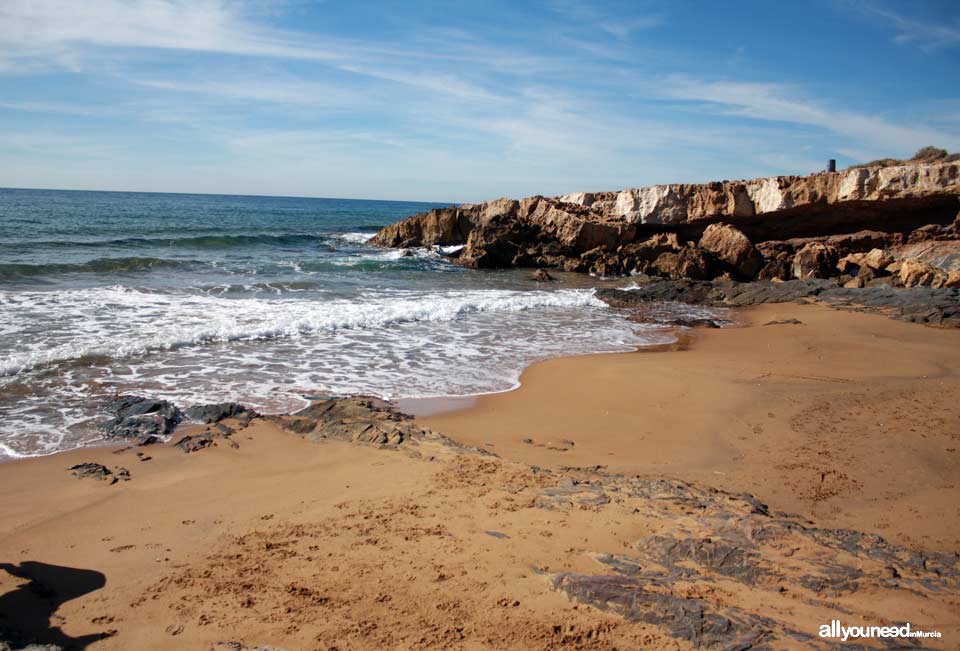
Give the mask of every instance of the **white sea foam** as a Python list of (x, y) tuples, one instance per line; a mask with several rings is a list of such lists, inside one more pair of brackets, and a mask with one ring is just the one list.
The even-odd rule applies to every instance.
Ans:
[[(401, 293), (359, 301), (346, 300), (310, 301), (295, 299), (260, 300), (247, 298), (231, 299), (207, 295), (156, 293), (118, 286), (55, 292), (0, 292), (0, 334), (14, 341), (13, 348), (0, 363), (0, 375), (13, 375), (36, 366), (94, 356), (121, 358), (192, 345), (289, 337), (354, 328), (379, 328), (412, 321), (446, 321), (477, 312), (509, 312), (548, 307), (604, 306), (589, 290), (530, 291), (480, 290), (447, 292), (425, 297), (421, 294)], [(44, 336), (39, 339), (28, 334), (44, 323)]]
[(364, 244), (370, 240), (374, 235), (374, 233), (364, 232), (345, 232), (343, 233), (335, 233), (331, 236), (335, 238), (346, 242), (358, 244)]
[[(307, 404), (306, 395), (365, 393), (393, 398), (463, 395), (507, 390), (517, 385), (522, 370), (535, 360), (574, 354), (630, 351), (640, 346), (671, 342), (674, 335), (658, 326), (630, 321), (598, 300), (590, 289), (509, 289), (407, 290), (368, 287), (348, 298), (335, 298), (325, 290), (302, 294), (243, 293), (239, 299), (197, 291), (156, 292), (118, 286), (50, 291), (0, 292), (0, 339), (5, 345), (0, 363), (0, 456), (37, 455), (96, 441), (95, 423), (108, 417), (99, 408), (116, 391), (170, 399), (180, 405), (237, 400), (267, 413), (296, 410)], [(17, 393), (5, 389), (17, 385)]]

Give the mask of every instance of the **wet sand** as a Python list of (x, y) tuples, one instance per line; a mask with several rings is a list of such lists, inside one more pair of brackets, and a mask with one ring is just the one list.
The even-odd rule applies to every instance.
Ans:
[[(628, 491), (629, 476), (694, 481), (702, 502), (712, 486), (733, 494), (748, 491), (777, 511), (800, 514), (796, 521), (873, 532), (910, 549), (953, 551), (960, 547), (960, 334), (816, 306), (762, 306), (742, 313), (753, 327), (698, 331), (682, 350), (571, 358), (543, 362), (528, 369), (515, 392), (478, 397), (465, 408), (418, 418), (418, 423), (499, 456), (484, 456), (429, 442), (396, 450), (338, 441), (309, 442), (267, 420), (257, 420), (231, 437), (238, 447), (222, 444), (187, 455), (169, 445), (141, 448), (149, 461), (113, 446), (0, 464), (0, 563), (0, 628), (14, 626), (45, 641), (94, 649), (240, 649), (268, 645), (283, 649), (490, 648), (691, 649), (693, 644), (662, 623), (631, 621), (574, 600), (550, 583), (561, 573), (596, 574), (603, 555), (629, 554), (643, 537), (693, 535), (717, 539), (734, 518), (715, 505), (696, 517), (675, 506), (673, 498), (654, 502)], [(792, 578), (835, 552), (805, 538), (788, 549), (760, 547), (761, 559), (782, 574), (781, 585), (722, 576), (667, 584), (669, 594), (730, 612), (746, 611), (775, 619), (794, 630), (815, 634), (817, 625), (841, 613), (853, 622), (906, 620), (940, 629), (946, 636), (931, 646), (952, 649), (960, 636), (960, 589), (926, 588), (919, 578), (905, 591), (882, 576), (883, 566), (866, 557), (850, 561), (862, 576), (860, 589), (811, 592)], [(114, 483), (70, 476), (68, 466), (89, 461), (130, 469), (131, 480)], [(773, 648), (820, 648), (782, 635)], [(607, 474), (568, 468), (604, 466)], [(802, 324), (762, 325), (791, 318)], [(591, 499), (601, 485), (605, 499)]]

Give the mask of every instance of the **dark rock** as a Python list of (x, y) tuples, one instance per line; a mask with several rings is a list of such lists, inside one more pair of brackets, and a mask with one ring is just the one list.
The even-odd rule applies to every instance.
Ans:
[(150, 399), (133, 395), (119, 397), (106, 405), (106, 409), (116, 417), (97, 425), (107, 439), (138, 439), (141, 444), (149, 444), (169, 434), (182, 419), (182, 412), (170, 401)]
[(214, 437), (207, 433), (202, 434), (185, 436), (175, 443), (175, 447), (186, 453), (197, 452), (214, 444)]
[(505, 216), (498, 216), (483, 225), (471, 231), (458, 262), (465, 266), (476, 268), (508, 268), (515, 265), (515, 260), (524, 257), (525, 253), (520, 244), (537, 239), (536, 229), (524, 222), (513, 220)]
[(228, 418), (236, 418), (242, 416), (249, 418), (257, 415), (242, 404), (231, 402), (220, 403), (191, 406), (185, 412), (187, 417), (193, 420), (205, 423), (215, 423)]
[[(639, 520), (665, 523), (655, 534), (645, 536), (621, 554), (586, 553), (604, 568), (600, 575), (561, 573), (553, 576), (553, 586), (575, 600), (631, 620), (653, 624), (671, 636), (689, 641), (694, 648), (713, 649), (836, 648), (829, 640), (819, 640), (812, 631), (794, 629), (789, 618), (775, 619), (790, 609), (770, 611), (758, 606), (773, 589), (795, 604), (850, 614), (832, 600), (854, 593), (891, 600), (921, 597), (941, 604), (960, 589), (960, 555), (953, 552), (921, 551), (891, 545), (878, 535), (848, 530), (817, 528), (800, 517), (772, 512), (761, 502), (749, 494), (735, 494), (676, 480), (639, 477), (568, 468), (555, 486), (543, 488), (534, 503), (537, 507), (566, 510), (585, 507), (578, 498), (604, 494), (616, 496), (616, 501), (605, 514), (633, 512)], [(729, 606), (730, 599), (715, 599), (719, 585), (739, 583), (739, 590), (723, 589), (725, 594), (752, 593), (758, 601), (738, 598), (741, 608)]]
[(77, 478), (92, 478), (100, 480), (113, 480), (113, 473), (105, 466), (101, 464), (93, 462), (86, 462), (69, 467), (69, 469)]
[(179, 417), (180, 413), (174, 404), (165, 400), (148, 399), (144, 397), (131, 395), (118, 397), (106, 405), (106, 409), (117, 417), (122, 418), (144, 415), (156, 415), (171, 419)]
[(547, 282), (555, 280), (545, 269), (537, 269), (532, 273), (531, 279), (538, 282)]
[(757, 274), (757, 280), (776, 280), (785, 281), (790, 279), (792, 271), (792, 259), (787, 253), (778, 253), (773, 257), (765, 260), (765, 264)]
[(695, 317), (683, 318), (679, 317), (659, 322), (665, 325), (678, 327), (695, 328), (703, 328), (716, 329), (722, 327), (723, 322), (710, 318), (701, 318)]
[(896, 288), (881, 284), (858, 289), (840, 287), (836, 281), (819, 279), (770, 282), (735, 283), (724, 281), (707, 282), (703, 281), (650, 279), (631, 290), (597, 289), (597, 297), (615, 307), (636, 309), (643, 308), (652, 301), (670, 301), (719, 307), (736, 307), (767, 303), (779, 303), (812, 300), (822, 301), (837, 308), (881, 313), (905, 321), (947, 327), (960, 327), (960, 288), (917, 287), (912, 289)]
[(673, 637), (689, 641), (696, 649), (755, 649), (764, 647), (763, 642), (771, 636), (771, 629), (775, 624), (769, 620), (733, 609), (721, 610), (705, 601), (680, 597), (646, 590), (642, 580), (619, 576), (589, 576), (578, 574), (560, 574), (553, 579), (554, 589), (564, 592), (571, 598), (604, 611), (613, 612), (629, 620), (647, 623), (660, 627)]
[(651, 536), (641, 543), (640, 549), (646, 557), (654, 559), (662, 566), (673, 567), (683, 563), (691, 562), (711, 572), (734, 578), (742, 583), (755, 584), (763, 572), (759, 565), (759, 554), (742, 541), (707, 538), (687, 538), (679, 539), (667, 536)]

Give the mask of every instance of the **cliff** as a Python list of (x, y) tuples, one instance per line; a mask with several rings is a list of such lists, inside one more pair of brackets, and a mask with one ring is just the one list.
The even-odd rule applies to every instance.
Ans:
[[(533, 267), (585, 271), (605, 276), (632, 273), (706, 279), (726, 274), (739, 279), (835, 276), (834, 266), (846, 255), (891, 249), (926, 240), (955, 240), (954, 220), (960, 208), (960, 161), (930, 162), (912, 161), (897, 165), (852, 168), (841, 172), (695, 184), (670, 184), (608, 192), (577, 192), (557, 197), (507, 198), (434, 210), (415, 215), (382, 229), (371, 242), (384, 247), (408, 247), (465, 245), (457, 259), (459, 263), (476, 268)], [(802, 261), (795, 260), (801, 249), (816, 245), (833, 247), (827, 250), (810, 249)]]

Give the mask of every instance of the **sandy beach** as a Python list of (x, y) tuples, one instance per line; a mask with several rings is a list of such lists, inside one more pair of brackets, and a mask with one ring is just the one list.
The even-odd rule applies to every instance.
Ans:
[[(42, 642), (87, 649), (223, 649), (514, 648), (665, 649), (718, 648), (709, 625), (690, 634), (680, 613), (699, 607), (698, 622), (725, 621), (724, 638), (761, 648), (835, 648), (817, 637), (818, 626), (838, 617), (852, 624), (911, 623), (943, 634), (922, 644), (955, 649), (960, 632), (957, 550), (960, 539), (960, 333), (815, 305), (776, 305), (737, 312), (744, 327), (687, 331), (680, 345), (650, 352), (555, 359), (528, 368), (517, 391), (480, 397), (463, 409), (419, 417), (412, 423), (450, 438), (412, 438), (395, 447), (303, 438), (284, 420), (259, 419), (191, 455), (169, 445), (91, 448), (0, 465), (0, 599), (1, 625)], [(130, 479), (112, 482), (72, 476), (68, 468), (83, 461), (129, 470)], [(734, 567), (714, 552), (747, 531)], [(699, 541), (696, 553), (679, 556), (664, 541)], [(652, 600), (626, 603), (616, 597), (629, 589)]]

